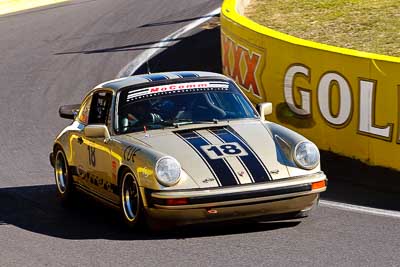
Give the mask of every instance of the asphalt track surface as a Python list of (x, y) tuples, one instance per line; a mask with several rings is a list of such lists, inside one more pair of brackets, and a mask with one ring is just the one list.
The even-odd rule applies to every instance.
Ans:
[[(112, 265), (167, 266), (240, 266), (244, 265), (283, 266), (398, 266), (400, 261), (400, 219), (320, 206), (311, 217), (300, 223), (296, 222), (269, 223), (263, 222), (230, 223), (192, 227), (156, 234), (127, 231), (120, 222), (117, 213), (81, 195), (73, 209), (63, 209), (55, 200), (55, 191), (52, 170), (48, 162), (48, 155), (54, 136), (69, 122), (58, 118), (58, 107), (62, 104), (78, 103), (88, 89), (103, 81), (114, 78), (123, 67), (140, 53), (169, 34), (220, 5), (220, 1), (191, 0), (179, 1), (88, 0), (76, 1), (0, 17), (0, 117), (2, 124), (0, 130), (1, 146), (0, 163), (0, 266), (108, 266)], [(214, 57), (218, 52), (218, 29), (195, 33), (176, 42), (158, 44), (167, 49), (150, 63), (152, 69), (183, 69), (187, 67), (205, 68), (202, 59)], [(329, 191), (321, 196), (326, 199), (395, 210), (400, 210), (397, 194), (380, 193), (372, 189), (354, 185), (350, 188), (347, 180), (332, 180)], [(218, 69), (219, 60), (209, 67)], [(334, 175), (336, 170), (328, 170)], [(180, 60), (178, 65), (174, 59)]]

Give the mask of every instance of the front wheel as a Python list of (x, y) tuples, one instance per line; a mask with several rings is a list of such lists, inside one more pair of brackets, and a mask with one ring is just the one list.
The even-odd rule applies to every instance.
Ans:
[(74, 192), (72, 176), (70, 175), (68, 163), (66, 157), (64, 153), (61, 149), (57, 149), (55, 152), (54, 175), (55, 175), (56, 189), (58, 199), (60, 199), (63, 204), (67, 204), (67, 203), (71, 202), (72, 197)]
[(120, 206), (122, 217), (124, 221), (128, 226), (132, 227), (136, 227), (142, 223), (143, 219), (143, 212), (141, 195), (140, 193), (138, 184), (132, 172), (127, 171), (123, 174), (120, 186), (120, 192), (121, 202)]

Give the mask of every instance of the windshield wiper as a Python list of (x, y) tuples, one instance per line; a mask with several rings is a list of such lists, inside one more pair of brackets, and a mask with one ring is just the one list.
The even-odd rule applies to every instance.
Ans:
[(198, 123), (207, 124), (212, 123), (216, 124), (220, 121), (219, 120), (214, 118), (211, 120), (202, 120), (192, 122), (194, 123)]
[(180, 125), (191, 124), (194, 122), (190, 119), (174, 119), (172, 120), (165, 120), (159, 123), (164, 126), (170, 126), (179, 127)]
[(161, 125), (166, 126), (173, 126), (177, 128), (178, 127), (182, 125), (193, 124), (208, 124), (212, 123), (216, 124), (219, 122), (218, 119), (206, 120), (200, 120), (194, 121), (190, 119), (174, 119), (172, 120), (167, 120), (160, 122)]

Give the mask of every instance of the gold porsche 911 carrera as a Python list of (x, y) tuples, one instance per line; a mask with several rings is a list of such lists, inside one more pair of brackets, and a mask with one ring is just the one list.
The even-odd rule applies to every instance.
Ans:
[(82, 104), (62, 106), (59, 111), (61, 117), (74, 120), (56, 137), (50, 159), (54, 170), (58, 196), (63, 203), (69, 201), (78, 190), (119, 209), (125, 222), (132, 227), (143, 221), (154, 227), (250, 218), (260, 218), (273, 220), (290, 219), (304, 217), (318, 203), (319, 193), (326, 190), (326, 177), (320, 169), (319, 149), (304, 137), (286, 128), (266, 120), (264, 116), (272, 113), (272, 103), (259, 103), (257, 111), (232, 80), (220, 74), (204, 72), (169, 72), (134, 76), (102, 83), (89, 92), (84, 98)]

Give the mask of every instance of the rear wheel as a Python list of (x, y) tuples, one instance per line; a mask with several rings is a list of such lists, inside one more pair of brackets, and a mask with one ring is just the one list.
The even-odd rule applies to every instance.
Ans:
[(68, 163), (66, 157), (62, 149), (57, 149), (55, 152), (55, 156), (54, 171), (56, 186), (57, 195), (58, 199), (60, 199), (63, 204), (65, 204), (71, 201), (74, 192), (72, 175), (70, 175)]
[(120, 192), (121, 202), (120, 207), (122, 216), (124, 221), (128, 226), (133, 227), (138, 227), (138, 225), (141, 225), (144, 216), (142, 204), (142, 200), (139, 188), (137, 181), (132, 172), (126, 170), (122, 176), (120, 187)]

